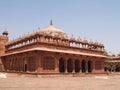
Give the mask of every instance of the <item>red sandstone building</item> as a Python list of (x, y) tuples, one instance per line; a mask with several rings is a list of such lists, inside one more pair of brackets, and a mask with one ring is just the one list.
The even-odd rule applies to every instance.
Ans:
[(39, 29), (35, 32), (27, 34), (12, 41), (9, 41), (8, 43), (8, 36), (7, 38), (8, 32), (6, 31), (2, 33), (4, 34), (0, 36), (0, 45), (3, 47), (0, 47), (1, 61), (2, 61), (1, 64), (3, 65), (4, 69), (4, 71), (17, 72), (24, 72), (43, 73), (103, 73), (104, 71), (104, 57), (105, 59), (104, 50), (104, 45), (100, 43), (91, 41), (89, 42), (85, 39), (83, 40), (79, 37), (80, 38), (76, 39), (72, 36), (71, 38), (68, 38), (67, 34), (64, 31), (53, 26), (52, 22), (51, 20), (50, 26), (47, 27), (41, 30)]

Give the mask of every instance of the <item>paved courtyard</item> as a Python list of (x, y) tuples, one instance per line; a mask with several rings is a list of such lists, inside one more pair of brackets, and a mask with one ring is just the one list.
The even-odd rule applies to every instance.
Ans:
[(21, 76), (13, 75), (8, 75), (7, 73), (7, 78), (0, 78), (0, 90), (120, 90), (120, 75), (90, 75), (74, 77), (68, 76), (43, 76), (35, 77), (20, 75)]

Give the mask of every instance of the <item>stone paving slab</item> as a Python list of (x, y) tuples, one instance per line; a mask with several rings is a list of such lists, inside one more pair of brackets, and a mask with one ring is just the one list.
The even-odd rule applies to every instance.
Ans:
[(59, 77), (55, 76), (51, 77), (53, 76), (48, 77), (50, 76), (42, 77), (35, 77), (19, 76), (14, 76), (16, 77), (8, 75), (7, 76), (6, 78), (0, 78), (0, 90), (120, 90), (120, 76), (119, 74), (115, 75), (117, 74), (113, 74), (111, 75), (92, 75), (81, 77), (83, 76), (78, 77), (64, 76)]

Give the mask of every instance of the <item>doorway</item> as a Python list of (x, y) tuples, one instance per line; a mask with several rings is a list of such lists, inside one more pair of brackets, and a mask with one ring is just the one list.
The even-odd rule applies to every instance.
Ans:
[(92, 72), (92, 63), (89, 59), (88, 64), (88, 71), (89, 73)]
[(73, 70), (73, 63), (71, 59), (68, 59), (67, 64), (67, 70), (70, 74)]
[(64, 71), (65, 73), (65, 60), (62, 58), (60, 58), (59, 61), (59, 72), (63, 73)]
[(85, 60), (82, 60), (82, 71), (83, 73), (86, 72), (85, 63), (86, 63)]
[(77, 74), (80, 70), (80, 61), (79, 60), (75, 60), (75, 71)]

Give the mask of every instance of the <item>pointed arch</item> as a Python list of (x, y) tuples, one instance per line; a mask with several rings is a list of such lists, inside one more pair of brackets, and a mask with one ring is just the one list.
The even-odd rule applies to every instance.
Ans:
[(76, 59), (75, 62), (75, 71), (76, 73), (80, 71), (80, 61)]
[(64, 58), (60, 58), (59, 61), (59, 72), (62, 72), (60, 73), (65, 72), (65, 62)]
[(83, 73), (86, 72), (86, 65), (85, 67), (86, 63), (85, 60), (82, 60), (81, 64), (82, 62), (82, 71)]
[(71, 59), (68, 59), (67, 62), (67, 71), (71, 73), (73, 70), (73, 63)]
[(92, 72), (92, 63), (90, 59), (88, 62), (88, 71), (89, 73)]

